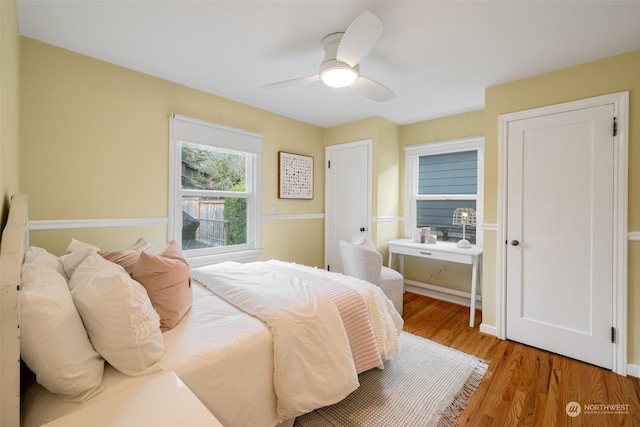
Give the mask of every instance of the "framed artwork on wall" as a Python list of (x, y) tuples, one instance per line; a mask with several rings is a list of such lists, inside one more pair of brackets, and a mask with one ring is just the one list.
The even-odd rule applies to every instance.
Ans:
[(281, 199), (313, 199), (313, 184), (314, 162), (313, 157), (280, 151), (278, 161), (278, 197)]

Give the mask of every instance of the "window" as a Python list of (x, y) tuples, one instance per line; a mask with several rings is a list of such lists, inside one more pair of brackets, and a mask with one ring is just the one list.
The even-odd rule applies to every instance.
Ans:
[(261, 136), (251, 133), (173, 114), (171, 118), (170, 184), (169, 195), (170, 204), (169, 231), (170, 238), (180, 243), (193, 266), (223, 260), (241, 260), (257, 258), (260, 254), (259, 185), (259, 172), (261, 148)]
[[(439, 241), (459, 241), (462, 237), (462, 226), (452, 224), (453, 212), (457, 207), (470, 207), (477, 211), (478, 225), (482, 224), (483, 213), (482, 204), (484, 139), (480, 137), (418, 145), (405, 148), (406, 158), (406, 210), (405, 235), (412, 236), (413, 229), (423, 227), (431, 227), (431, 234), (437, 234)], [(465, 231), (467, 240), (474, 244), (482, 245), (482, 235), (480, 226), (467, 226)]]

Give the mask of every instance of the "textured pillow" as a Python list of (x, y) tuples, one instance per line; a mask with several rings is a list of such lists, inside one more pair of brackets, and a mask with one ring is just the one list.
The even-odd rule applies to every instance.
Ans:
[(377, 249), (375, 245), (368, 237), (364, 236), (355, 236), (352, 238), (352, 242), (354, 245), (361, 246), (374, 250), (378, 250)]
[(105, 360), (120, 371), (128, 375), (144, 374), (161, 369), (164, 352), (164, 346), (162, 334), (159, 328), (159, 317), (152, 306), (144, 288), (130, 277), (122, 267), (104, 259), (96, 254), (91, 254), (78, 266), (69, 283), (72, 297), (94, 347)]
[(48, 266), (55, 270), (62, 275), (65, 276), (64, 269), (62, 263), (58, 257), (50, 253), (44, 249), (39, 247), (34, 246), (30, 246), (25, 255), (24, 264), (31, 263), (35, 263)]
[(168, 246), (163, 252), (156, 254), (142, 253), (133, 271), (133, 278), (144, 286), (154, 307), (160, 316), (161, 331), (166, 331), (177, 325), (184, 315), (190, 308), (192, 304), (191, 273), (189, 265), (176, 241), (171, 241)]
[(81, 242), (73, 238), (66, 249), (66, 254), (60, 257), (67, 279), (71, 279), (72, 276), (76, 268), (90, 255), (98, 252), (99, 248), (93, 245)]
[(27, 365), (36, 375), (37, 382), (53, 393), (60, 394), (63, 400), (84, 401), (100, 388), (103, 375), (104, 361), (91, 345), (81, 319), (74, 305), (65, 278), (58, 272), (46, 265), (34, 262), (23, 264), (21, 271), (20, 312), (21, 323), (20, 328), (21, 334), (20, 345), (21, 357)]
[(121, 266), (131, 275), (138, 260), (141, 252), (146, 252), (153, 253), (153, 246), (143, 238), (139, 238), (133, 245), (125, 249), (119, 250), (101, 250), (97, 252), (104, 258)]
[(97, 246), (77, 240), (73, 237), (71, 241), (69, 244), (66, 249), (66, 253), (70, 253), (79, 249), (83, 249), (90, 248), (95, 250), (96, 251), (100, 250)]

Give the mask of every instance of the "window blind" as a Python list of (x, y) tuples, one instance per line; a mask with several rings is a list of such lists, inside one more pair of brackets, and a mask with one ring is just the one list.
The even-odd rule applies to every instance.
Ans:
[(232, 128), (176, 114), (172, 114), (170, 122), (171, 130), (171, 138), (175, 140), (205, 145), (210, 145), (215, 144), (215, 146), (232, 150), (242, 151), (254, 154), (261, 154), (262, 135), (239, 129)]

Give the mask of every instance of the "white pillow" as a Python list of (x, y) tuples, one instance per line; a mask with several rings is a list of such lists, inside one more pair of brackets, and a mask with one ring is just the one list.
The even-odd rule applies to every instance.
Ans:
[(51, 392), (63, 395), (63, 400), (85, 401), (99, 390), (103, 378), (104, 361), (91, 345), (81, 319), (73, 303), (65, 278), (49, 266), (40, 263), (30, 262), (22, 266), (21, 273), (20, 310), (20, 328), (21, 334), (20, 346), (22, 359), (35, 374), (37, 382)]
[(374, 250), (377, 250), (375, 245), (369, 238), (365, 236), (359, 235), (360, 236), (355, 236), (353, 237), (351, 242), (355, 245), (359, 246), (363, 246)]
[(60, 260), (63, 266), (66, 277), (70, 280), (76, 268), (90, 255), (98, 252), (100, 249), (96, 246), (82, 242), (73, 238), (66, 249), (66, 254), (60, 257)]
[(137, 375), (162, 369), (164, 350), (164, 346), (159, 317), (151, 303), (144, 287), (130, 277), (122, 267), (104, 259), (93, 252), (76, 269), (69, 283), (73, 300), (83, 321), (89, 336), (95, 348), (104, 359), (118, 370), (128, 375)]
[(94, 251), (98, 251), (101, 249), (97, 247), (97, 246), (77, 240), (74, 237), (69, 244), (66, 249), (66, 252), (69, 253), (79, 249), (90, 248), (96, 250)]
[(44, 249), (39, 247), (34, 246), (30, 246), (25, 255), (24, 264), (31, 263), (36, 263), (48, 266), (55, 270), (59, 273), (65, 276), (64, 269), (62, 263), (58, 257), (50, 253)]

